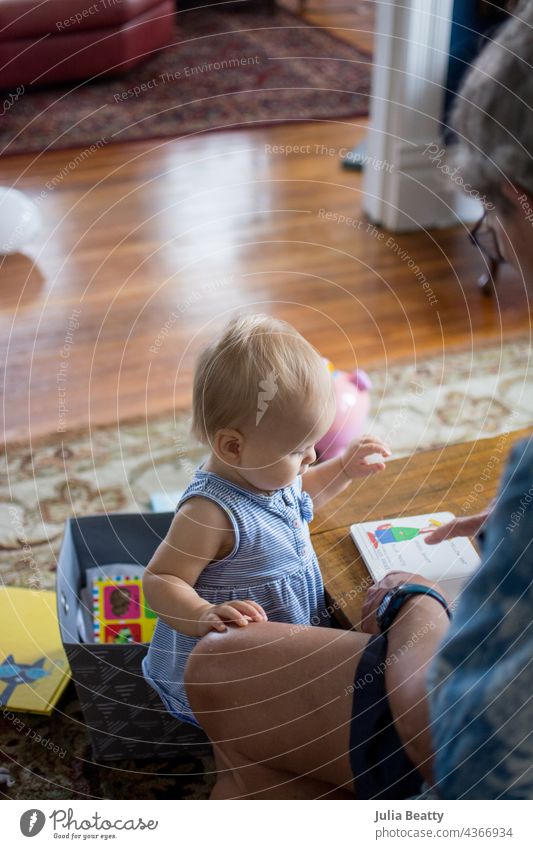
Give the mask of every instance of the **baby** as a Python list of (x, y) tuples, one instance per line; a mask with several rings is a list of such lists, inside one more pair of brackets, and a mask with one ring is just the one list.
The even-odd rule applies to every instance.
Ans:
[(341, 456), (316, 466), (315, 444), (328, 430), (334, 417), (335, 400), (331, 374), (317, 351), (290, 325), (262, 314), (235, 318), (201, 354), (196, 369), (193, 393), (193, 433), (210, 448), (210, 453), (183, 494), (168, 533), (146, 568), (143, 583), (147, 600), (159, 617), (143, 667), (144, 675), (160, 695), (168, 711), (180, 719), (198, 725), (187, 701), (183, 679), (187, 657), (198, 640), (210, 630), (225, 631), (228, 625), (242, 627), (268, 619), (292, 624), (329, 624), (322, 579), (307, 527), (313, 516), (313, 505), (322, 507), (357, 477), (370, 475), (385, 468), (383, 461), (367, 462), (370, 455), (390, 456), (390, 450), (379, 440), (368, 436), (350, 445)]

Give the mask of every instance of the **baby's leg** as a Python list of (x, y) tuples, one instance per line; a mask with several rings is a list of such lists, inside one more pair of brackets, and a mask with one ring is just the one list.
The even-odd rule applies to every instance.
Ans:
[(208, 635), (198, 644), (190, 658), (186, 672), (187, 690), (193, 711), (214, 743), (218, 770), (218, 781), (211, 798), (349, 798), (353, 791), (353, 778), (348, 752), (354, 675), (361, 653), (370, 638), (364, 634), (312, 627), (295, 630), (293, 626), (270, 622)]

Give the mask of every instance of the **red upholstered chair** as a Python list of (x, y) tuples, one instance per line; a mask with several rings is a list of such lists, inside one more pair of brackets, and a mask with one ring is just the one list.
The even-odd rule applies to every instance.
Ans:
[(10, 89), (22, 85), (38, 85), (89, 78), (100, 73), (116, 73), (130, 68), (170, 42), (173, 34), (175, 9), (174, 0), (0, 0), (0, 89)]

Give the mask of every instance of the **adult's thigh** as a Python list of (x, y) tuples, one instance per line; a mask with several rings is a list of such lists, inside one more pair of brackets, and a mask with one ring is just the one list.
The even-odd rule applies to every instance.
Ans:
[(222, 634), (212, 633), (200, 641), (190, 657), (186, 672), (187, 693), (194, 713), (231, 768), (244, 771), (253, 764), (262, 764), (270, 769), (315, 779), (334, 786), (351, 786), (352, 778), (349, 756), (350, 727), (354, 674), (369, 637), (359, 633), (316, 627), (301, 627), (270, 622), (253, 624), (243, 629), (233, 628)]

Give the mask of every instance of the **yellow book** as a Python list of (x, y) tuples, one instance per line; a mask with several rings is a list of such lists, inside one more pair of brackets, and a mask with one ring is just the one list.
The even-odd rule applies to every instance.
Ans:
[(48, 591), (39, 591), (23, 588), (0, 588), (0, 704), (5, 715), (6, 710), (50, 715), (69, 681), (71, 673), (61, 640), (56, 607), (56, 593)]

